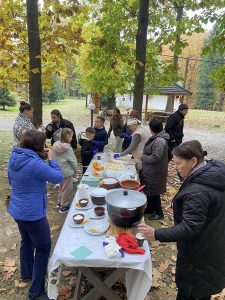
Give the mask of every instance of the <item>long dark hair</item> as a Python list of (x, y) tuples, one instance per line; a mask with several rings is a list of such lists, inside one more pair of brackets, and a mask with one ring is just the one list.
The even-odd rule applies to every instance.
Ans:
[(31, 104), (27, 102), (23, 101), (20, 101), (20, 105), (19, 109), (20, 113), (22, 113), (26, 110), (30, 111), (32, 108)]
[(183, 159), (188, 160), (192, 159), (193, 157), (197, 158), (197, 164), (202, 163), (200, 162), (204, 161), (204, 156), (208, 155), (206, 151), (203, 151), (202, 146), (200, 142), (196, 140), (192, 140), (183, 143), (177, 147), (172, 151), (172, 154)]
[(58, 109), (53, 109), (51, 112), (51, 114), (56, 115), (59, 117), (60, 117), (61, 121), (63, 119), (62, 115)]
[(46, 137), (45, 133), (39, 131), (33, 130), (29, 130), (25, 132), (22, 135), (20, 143), (20, 147), (23, 148), (29, 149), (35, 151), (41, 158), (45, 159), (47, 158), (47, 154), (48, 153), (44, 152), (45, 140), (46, 142)]
[(117, 114), (116, 118), (113, 114), (112, 118), (114, 119), (114, 118), (119, 120), (122, 119), (122, 116), (120, 111), (119, 108), (114, 108), (113, 111), (115, 111)]

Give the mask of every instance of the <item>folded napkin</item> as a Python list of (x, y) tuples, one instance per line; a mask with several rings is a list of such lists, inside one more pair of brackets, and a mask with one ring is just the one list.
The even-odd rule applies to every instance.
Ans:
[(116, 241), (116, 238), (112, 236), (109, 237), (104, 239), (106, 240), (103, 243), (103, 244), (107, 257), (111, 258), (112, 257), (124, 257), (124, 252), (121, 248)]
[(143, 254), (145, 253), (145, 249), (141, 248), (138, 248), (138, 245), (136, 241), (132, 236), (127, 233), (121, 233), (117, 235), (116, 241), (123, 250), (130, 254)]

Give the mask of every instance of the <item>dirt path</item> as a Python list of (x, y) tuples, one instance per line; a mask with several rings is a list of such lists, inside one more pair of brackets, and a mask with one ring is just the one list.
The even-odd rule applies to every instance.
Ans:
[(187, 127), (185, 127), (184, 132), (184, 141), (195, 139), (200, 141), (203, 147), (203, 150), (206, 150), (208, 153), (208, 157), (211, 158), (217, 159), (222, 161), (225, 162), (225, 134), (219, 133), (214, 133), (206, 131), (201, 130), (197, 130), (193, 128)]

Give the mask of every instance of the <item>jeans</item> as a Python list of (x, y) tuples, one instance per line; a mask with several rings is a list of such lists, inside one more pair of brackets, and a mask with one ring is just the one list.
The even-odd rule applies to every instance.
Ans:
[(163, 215), (163, 211), (162, 209), (160, 195), (157, 195), (153, 196), (147, 196), (147, 207), (145, 211), (145, 213), (160, 215)]
[(29, 290), (29, 296), (35, 297), (40, 296), (45, 294), (45, 278), (47, 267), (47, 265), (51, 247), (50, 228), (46, 217), (36, 221), (26, 221), (14, 220), (17, 222), (21, 237), (20, 258), (21, 279), (31, 279), (32, 281), (31, 286)]
[(178, 291), (177, 297), (176, 300), (210, 300), (211, 298), (211, 296), (209, 296), (202, 298), (196, 298), (192, 296), (188, 297), (185, 296)]

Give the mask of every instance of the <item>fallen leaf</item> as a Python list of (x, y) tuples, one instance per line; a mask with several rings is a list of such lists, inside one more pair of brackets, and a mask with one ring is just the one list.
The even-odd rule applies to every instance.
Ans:
[(15, 288), (24, 288), (29, 284), (26, 282), (21, 282), (17, 280), (14, 281), (15, 285)]
[(15, 250), (17, 246), (17, 242), (16, 244), (15, 242), (11, 248), (11, 250)]
[(7, 267), (13, 267), (17, 264), (16, 263), (14, 258), (6, 257), (4, 261), (4, 266)]
[(167, 270), (170, 264), (170, 261), (166, 260), (165, 262), (161, 262), (159, 268), (159, 272), (163, 273), (166, 269)]
[(55, 230), (59, 229), (59, 225), (53, 225), (49, 228), (51, 228), (51, 231), (55, 231)]
[(67, 276), (71, 275), (72, 272), (67, 270), (65, 271), (63, 271), (62, 274), (64, 277), (69, 277)]
[(13, 232), (10, 228), (6, 228), (6, 230), (5, 231), (7, 236), (11, 236), (13, 233)]
[(0, 253), (6, 253), (8, 250), (5, 248), (1, 248), (0, 251)]
[(157, 268), (153, 268), (153, 275), (152, 286), (156, 288), (158, 288), (162, 286), (162, 275)]
[(177, 259), (175, 255), (172, 255), (171, 258), (173, 261), (176, 261)]

